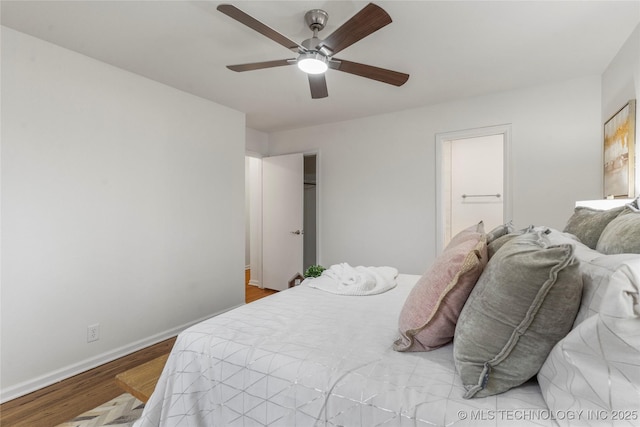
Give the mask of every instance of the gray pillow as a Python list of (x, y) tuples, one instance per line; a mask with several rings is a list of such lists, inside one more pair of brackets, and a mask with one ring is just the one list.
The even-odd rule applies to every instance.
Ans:
[(534, 228), (534, 225), (530, 225), (530, 226), (524, 229), (516, 231), (511, 230), (508, 234), (504, 234), (494, 239), (490, 243), (488, 239), (488, 259), (492, 258), (495, 253), (503, 246), (508, 242), (514, 238), (526, 233), (532, 232)]
[(512, 224), (512, 220), (508, 222), (500, 225), (496, 227), (486, 234), (487, 240), (487, 244), (489, 244), (495, 240), (514, 231), (513, 225)]
[(640, 212), (627, 208), (624, 212), (608, 224), (602, 233), (597, 243), (596, 250), (604, 254), (608, 255), (624, 253), (640, 253)]
[(456, 366), (466, 391), (464, 398), (483, 397), (504, 392), (525, 382), (536, 375), (554, 345), (570, 331), (580, 303), (582, 287), (582, 279), (574, 253), (574, 245), (566, 244), (551, 246), (542, 229), (516, 237), (505, 244), (488, 263), (467, 301), (460, 315), (455, 332), (453, 352)]
[(583, 243), (592, 249), (596, 249), (597, 244), (601, 234), (607, 225), (621, 213), (626, 208), (623, 206), (607, 210), (601, 210), (585, 207), (576, 207), (573, 214), (569, 219), (563, 231), (575, 235)]

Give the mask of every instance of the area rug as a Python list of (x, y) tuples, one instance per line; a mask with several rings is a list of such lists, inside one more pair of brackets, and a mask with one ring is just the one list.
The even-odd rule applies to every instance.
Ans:
[(141, 416), (145, 404), (128, 393), (125, 393), (103, 404), (98, 407), (86, 412), (67, 422), (66, 422), (55, 427), (97, 427), (102, 426), (125, 427), (131, 427), (136, 420)]

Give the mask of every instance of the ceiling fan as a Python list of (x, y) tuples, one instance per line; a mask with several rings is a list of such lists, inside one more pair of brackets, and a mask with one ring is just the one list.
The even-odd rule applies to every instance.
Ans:
[(232, 5), (228, 4), (221, 4), (216, 8), (221, 12), (298, 54), (297, 58), (284, 59), (226, 66), (231, 70), (239, 72), (297, 64), (300, 69), (307, 73), (309, 81), (312, 99), (328, 97), (328, 92), (324, 72), (329, 68), (397, 86), (403, 85), (409, 78), (408, 74), (336, 58), (332, 56), (392, 22), (391, 18), (380, 6), (370, 3), (348, 20), (325, 39), (318, 38), (318, 32), (324, 28), (328, 19), (328, 14), (324, 10), (316, 9), (308, 11), (305, 15), (305, 22), (313, 32), (313, 36), (299, 44), (293, 41)]

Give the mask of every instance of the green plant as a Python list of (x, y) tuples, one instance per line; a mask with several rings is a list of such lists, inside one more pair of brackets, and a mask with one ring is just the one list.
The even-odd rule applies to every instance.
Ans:
[(313, 265), (309, 267), (308, 267), (304, 274), (305, 278), (312, 277), (316, 277), (320, 276), (325, 269), (326, 268), (320, 265)]

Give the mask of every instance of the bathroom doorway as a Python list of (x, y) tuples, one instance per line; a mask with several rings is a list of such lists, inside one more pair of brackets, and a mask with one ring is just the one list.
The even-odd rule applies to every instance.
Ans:
[(510, 125), (502, 125), (440, 134), (436, 135), (437, 167), (437, 250), (439, 254), (452, 238), (460, 231), (480, 221), (484, 222), (485, 230), (489, 231), (495, 227), (511, 219), (511, 200), (509, 188)]

